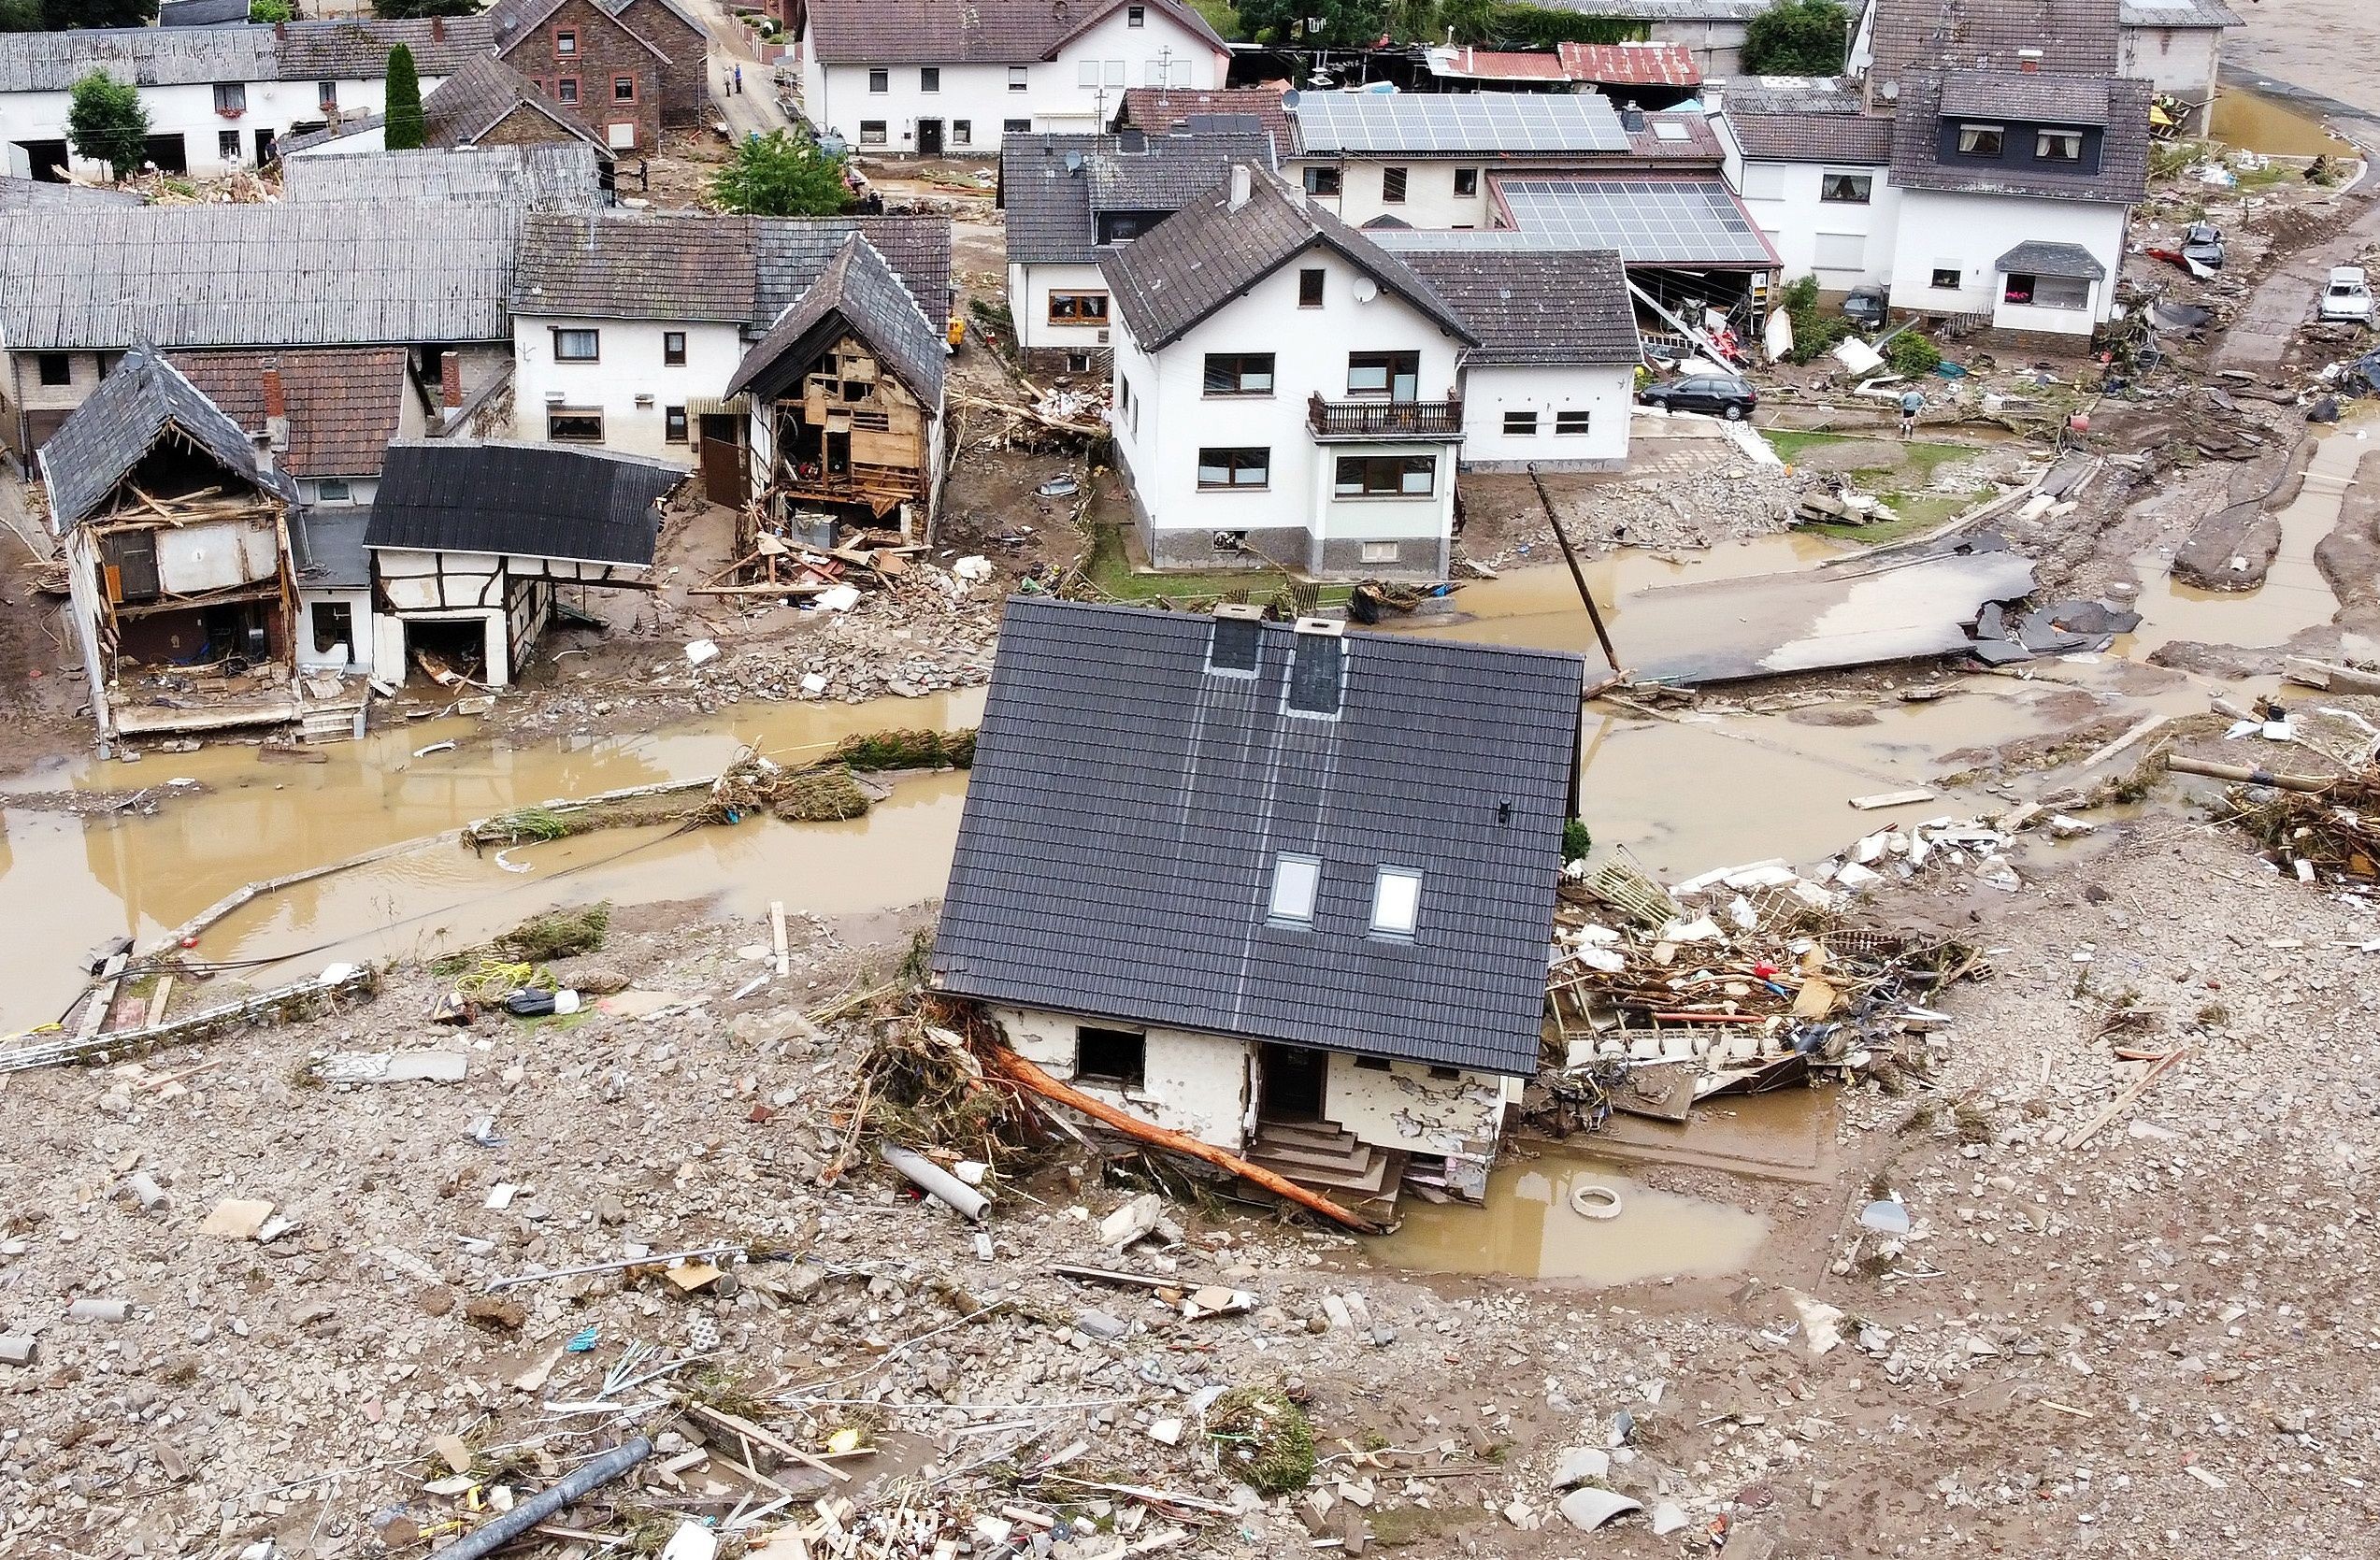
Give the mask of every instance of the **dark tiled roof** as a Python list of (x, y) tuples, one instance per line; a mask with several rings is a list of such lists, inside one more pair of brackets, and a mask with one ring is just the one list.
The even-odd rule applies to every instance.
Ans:
[(2113, 73), (2119, 60), (2119, 0), (1879, 0), (1872, 36), (1871, 79), (1883, 83), (1900, 82), (1908, 73), (1945, 69), (2017, 70), (2024, 62), (2021, 50), (2040, 50), (2036, 66), (2045, 74), (2097, 75)]
[(1490, 365), (1634, 365), (1642, 352), (1625, 273), (1619, 255), (1611, 250), (1413, 250), (1401, 256), (1460, 316), (1481, 342), (1467, 361)]
[(22, 211), (59, 207), (137, 206), (143, 203), (137, 193), (52, 182), (26, 178), (0, 177), (0, 211)]
[(2031, 166), (1947, 166), (1939, 156), (1943, 73), (1911, 73), (1903, 78), (1894, 139), (1891, 181), (1902, 189), (1979, 193), (2002, 193), (2129, 204), (2139, 201), (2146, 190), (2149, 138), (2148, 107), (2155, 88), (2147, 81), (2119, 79), (2105, 81), (2108, 107), (2100, 169), (2094, 174), (2060, 174)]
[(1000, 196), (1006, 211), (1007, 258), (1013, 264), (1092, 264), (1097, 256), (1095, 213), (1101, 210), (1171, 211), (1221, 184), (1233, 162), (1272, 166), (1274, 143), (1267, 133), (1247, 131), (1202, 131), (1187, 134), (1142, 136), (1140, 151), (1125, 151), (1125, 136), (1045, 134), (1005, 138), (1002, 150)]
[(408, 200), (502, 201), (526, 208), (597, 207), (606, 200), (601, 184), (602, 159), (596, 149), (577, 141), (450, 150), (432, 148), (400, 151), (337, 151), (287, 158), (283, 165), (283, 196), (290, 200)]
[(2087, 250), (2073, 244), (2029, 240), (2001, 254), (1995, 265), (1999, 273), (2057, 277), (2098, 281), (2106, 278), (2105, 268)]
[(740, 363), (724, 394), (729, 399), (750, 388), (764, 397), (775, 397), (804, 372), (815, 352), (839, 327), (857, 335), (894, 375), (930, 409), (941, 406), (946, 349), (942, 329), (922, 311), (882, 255), (859, 233), (846, 237), (816, 281), (774, 322)]
[(294, 21), (280, 25), (235, 23), (212, 26), (76, 30), (0, 35), (0, 92), (68, 91), (74, 80), (94, 68), (141, 86), (280, 80), (377, 79), (384, 75), (387, 53), (400, 40), (409, 45), (423, 77), (439, 77), (490, 47), (490, 33), (482, 18), (467, 17), (430, 21)]
[(171, 365), (146, 350), (129, 351), (43, 447), (37, 459), (49, 494), (53, 523), (61, 530), (88, 519), (170, 428), (201, 448), (224, 472), (249, 486), (291, 498), (295, 494), (287, 474), (261, 470), (249, 434)]
[(1939, 112), (1946, 116), (1994, 118), (2043, 123), (2105, 125), (2109, 123), (2110, 78), (2076, 78), (2018, 72), (1960, 71), (1944, 74)]
[[(509, 50), (562, 7), (566, 0), (497, 0), (480, 18), (489, 29), (495, 49)], [(624, 22), (618, 23), (623, 34), (661, 60), (668, 61), (667, 52)], [(619, 7), (598, 5), (609, 17)]]
[(1766, 161), (1800, 161), (1882, 165), (1890, 163), (1894, 124), (1891, 117), (1827, 112), (1765, 112), (1739, 109), (1731, 104), (1725, 114), (1748, 159)]
[(171, 352), (168, 360), (221, 409), (251, 433), (265, 427), (264, 371), (270, 366), (280, 373), (289, 419), (288, 449), (280, 462), (296, 475), (314, 478), (367, 476), (380, 471), (387, 445), (399, 435), (405, 395), (409, 394), (405, 349), (392, 347), (260, 351)]
[(649, 566), (653, 560), (660, 500), (686, 479), (684, 469), (663, 463), (547, 443), (441, 439), (401, 442), (389, 447), (366, 537), (367, 547), (497, 553)]
[(1647, 114), (1644, 128), (1626, 130), (1631, 152), (1638, 158), (1652, 162), (1706, 164), (1714, 168), (1724, 160), (1725, 150), (1705, 114), (1688, 112)]
[(1226, 187), (1193, 202), (1127, 247), (1103, 254), (1099, 263), (1140, 350), (1151, 352), (1169, 344), (1297, 255), (1319, 244), (1328, 247), (1457, 337), (1472, 339), (1459, 317), (1411, 268), (1266, 171), (1252, 168), (1250, 198), (1232, 210)]
[(423, 99), (425, 147), (450, 150), (474, 143), (514, 110), (525, 108), (552, 122), (560, 128), (596, 148), (607, 162), (613, 156), (605, 140), (578, 107), (548, 98), (529, 78), (490, 54), (475, 58), (442, 81)]
[(588, 213), (536, 213), (523, 218), (513, 308), (523, 314), (654, 320), (716, 321), (764, 329), (810, 287), (851, 234), (861, 233), (887, 258), (931, 318), (941, 318), (949, 307), (952, 232), (948, 218), (925, 216), (802, 219), (613, 209)]
[[(1066, 42), (1096, 26), (1123, 7), (1126, 0), (810, 0), (809, 16), (820, 62), (830, 64), (1025, 64), (1054, 58)], [(1221, 52), (1229, 47), (1196, 9), (1181, 0), (1136, 0), (1170, 18)]]
[(1125, 92), (1116, 123), (1159, 134), (1180, 128), (1193, 116), (1255, 115), (1272, 136), (1277, 150), (1288, 148), (1290, 128), (1281, 89), (1257, 87), (1209, 90), (1131, 88)]
[(162, 27), (205, 26), (246, 22), (250, 15), (250, 0), (161, 0), (158, 23)]
[(290, 23), (281, 36), (278, 50), (285, 79), (375, 78), (384, 76), (388, 53), (399, 42), (407, 44), (421, 77), (445, 77), (473, 59), (484, 56), (491, 47), (491, 32), (483, 17), (345, 21)]
[[(1221, 677), (1206, 670), (1210, 618), (1016, 596), (1007, 607), (933, 960), (944, 989), (990, 1002), (1524, 1076), (1536, 1071), (1559, 843), (1577, 738), (1583, 666), (1579, 657), (1398, 636), (1347, 635), (1341, 714), (1334, 721), (1284, 712), (1283, 686), (1297, 637), (1286, 625), (1262, 625), (1255, 677)], [(1280, 852), (1311, 854), (1322, 862), (1312, 926), (1289, 929), (1267, 923), (1271, 876)], [(1375, 875), (1384, 865), (1421, 873), (1417, 933), (1409, 940), (1369, 935)]]
[(366, 506), (328, 506), (305, 509), (296, 516), (291, 527), (294, 559), (301, 587), (328, 588), (368, 588), (373, 582), (368, 549), (364, 545), (372, 511)]

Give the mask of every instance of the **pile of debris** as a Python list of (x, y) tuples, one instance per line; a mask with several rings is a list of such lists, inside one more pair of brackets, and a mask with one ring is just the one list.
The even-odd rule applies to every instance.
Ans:
[[(779, 642), (739, 646), (696, 640), (681, 660), (658, 664), (645, 688), (657, 694), (679, 689), (729, 701), (743, 697), (856, 702), (890, 694), (910, 697), (988, 682), (1002, 592), (983, 587), (995, 571), (986, 560), (958, 557), (948, 569), (916, 556), (896, 573), (876, 569), (873, 591), (854, 594), (852, 602), (822, 593), (807, 601), (808, 614), (824, 620), (815, 631)], [(764, 594), (745, 601), (774, 606), (776, 597)], [(845, 588), (861, 576), (845, 575)]]
[(1974, 642), (1969, 652), (1987, 666), (2000, 666), (2032, 660), (2038, 656), (2106, 651), (2118, 636), (2134, 632), (2142, 621), (2139, 613), (2097, 600), (2064, 599), (2033, 608), (2020, 615), (1997, 603), (1985, 605), (1973, 625)]

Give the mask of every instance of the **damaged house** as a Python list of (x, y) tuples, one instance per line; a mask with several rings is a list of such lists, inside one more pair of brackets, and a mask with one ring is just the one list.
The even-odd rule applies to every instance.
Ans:
[(89, 680), (91, 708), (103, 742), (124, 737), (289, 723), (304, 715), (294, 654), (290, 516), (298, 497), (294, 480), (276, 466), (269, 435), (250, 435), (171, 365), (146, 350), (130, 351), (44, 447), (37, 461), (68, 574), (71, 617)]
[(1510, 1102), (1538, 1068), (1547, 957), (1564, 824), (1573, 810), (1584, 664), (1576, 656), (1403, 637), (1345, 634), (1338, 622), (1269, 623), (1254, 608), (1226, 605), (1208, 617), (1018, 596), (1009, 601), (932, 962), (941, 990), (982, 1002), (1018, 1052), (1054, 1075), (1160, 1126), (1230, 1151), (1354, 1205), (1395, 1196), (1401, 1180), (1478, 1195)]

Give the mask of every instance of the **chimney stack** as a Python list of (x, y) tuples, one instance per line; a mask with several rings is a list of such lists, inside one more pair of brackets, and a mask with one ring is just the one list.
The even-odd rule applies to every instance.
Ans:
[(441, 16), (432, 16), (431, 21), (430, 37), (433, 43), (442, 43), (445, 38), (445, 19)]
[(1227, 206), (1230, 210), (1237, 211), (1243, 208), (1252, 197), (1252, 177), (1248, 165), (1235, 163), (1231, 168)]
[(440, 404), (450, 413), (461, 408), (463, 398), (459, 354), (452, 350), (441, 353), (439, 361)]
[(265, 425), (267, 445), (272, 451), (285, 452), (288, 447), (289, 421), (285, 392), (278, 366), (266, 366), (262, 372), (262, 384), (265, 410)]
[(255, 464), (260, 473), (268, 476), (275, 471), (275, 462), (271, 436), (266, 432), (260, 431), (250, 435)]
[(276, 21), (274, 25), (277, 44), (285, 42), (287, 38), (287, 22)]

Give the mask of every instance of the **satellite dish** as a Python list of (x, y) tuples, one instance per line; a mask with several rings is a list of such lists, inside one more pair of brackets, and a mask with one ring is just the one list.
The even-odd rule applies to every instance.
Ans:
[(1369, 303), (1378, 296), (1379, 289), (1377, 283), (1369, 277), (1359, 277), (1354, 282), (1352, 288), (1353, 295), (1358, 303)]

